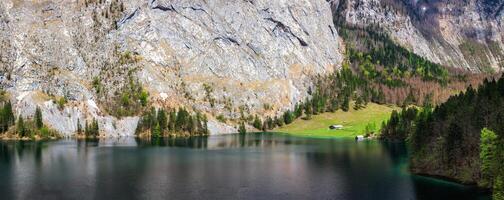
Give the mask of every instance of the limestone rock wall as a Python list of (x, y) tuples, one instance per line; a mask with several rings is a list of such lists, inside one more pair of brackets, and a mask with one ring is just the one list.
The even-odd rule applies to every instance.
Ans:
[(345, 18), (346, 22), (353, 25), (362, 26), (378, 25), (384, 31), (398, 44), (434, 62), (453, 67), (479, 72), (501, 71), (504, 66), (504, 27), (502, 23), (504, 16), (504, 1), (496, 0), (471, 0), (465, 1), (443, 0), (428, 1), (420, 0), (335, 0), (331, 2), (336, 10), (340, 10), (335, 15)]
[[(307, 90), (312, 84), (310, 77), (317, 74), (324, 74), (337, 70), (342, 61), (342, 44), (333, 23), (330, 3), (323, 0), (280, 1), (256, 0), (226, 1), (180, 0), (45, 0), (40, 1), (18, 0), (1, 0), (0, 6), (0, 81), (2, 88), (10, 93), (18, 114), (32, 116), (36, 105), (42, 108), (46, 123), (67, 135), (74, 134), (78, 118), (82, 124), (86, 120), (99, 119), (101, 131), (110, 136), (133, 135), (139, 117), (117, 119), (107, 114), (99, 103), (107, 100), (97, 96), (92, 84), (93, 77), (101, 76), (105, 88), (112, 93), (126, 83), (125, 73), (132, 73), (150, 93), (151, 101), (155, 107), (183, 107), (204, 112), (210, 117), (212, 134), (234, 132), (236, 125), (219, 123), (214, 117), (221, 114), (231, 119), (239, 117), (242, 111), (248, 114), (277, 115), (307, 96)], [(65, 96), (70, 100), (64, 109), (58, 109), (52, 96), (58, 97)], [(134, 55), (136, 59), (135, 63), (121, 63), (122, 55), (127, 53)]]

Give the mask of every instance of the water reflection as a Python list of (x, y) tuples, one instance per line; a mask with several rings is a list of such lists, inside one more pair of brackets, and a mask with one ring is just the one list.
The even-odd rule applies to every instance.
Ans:
[[(352, 140), (337, 140), (298, 138), (277, 134), (237, 134), (235, 135), (187, 138), (170, 138), (143, 140), (132, 138), (125, 138), (102, 140), (65, 140), (50, 142), (0, 142), (0, 193), (3, 199), (173, 199), (441, 199), (447, 195), (461, 194), (459, 199), (473, 199), (478, 197), (465, 188), (457, 185), (448, 186), (417, 178), (407, 173), (405, 144), (397, 143), (382, 143), (374, 141), (356, 142)], [(439, 195), (440, 190), (445, 196)]]

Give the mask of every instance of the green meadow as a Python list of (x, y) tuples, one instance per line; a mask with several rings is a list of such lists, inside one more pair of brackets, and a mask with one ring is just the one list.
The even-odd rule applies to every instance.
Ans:
[[(375, 124), (376, 130), (377, 132), (379, 130), (383, 121), (388, 120), (392, 111), (400, 109), (397, 107), (369, 103), (365, 108), (358, 110), (350, 109), (349, 113), (339, 110), (333, 113), (325, 113), (317, 115), (313, 115), (311, 120), (298, 119), (290, 124), (274, 130), (276, 132), (289, 134), (298, 136), (311, 137), (353, 137), (364, 134), (367, 124)], [(343, 125), (343, 128), (339, 130), (333, 130), (329, 129), (329, 125)]]

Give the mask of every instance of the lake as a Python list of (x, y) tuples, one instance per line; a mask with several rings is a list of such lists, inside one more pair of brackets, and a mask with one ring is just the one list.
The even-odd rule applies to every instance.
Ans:
[(412, 175), (408, 173), (407, 156), (405, 145), (401, 143), (384, 143), (377, 141), (369, 141), (357, 142), (351, 139), (319, 139), (294, 137), (281, 134), (257, 133), (258, 134), (216, 136), (176, 139), (142, 140), (131, 138), (108, 139), (97, 141), (79, 141), (70, 139), (46, 142), (0, 142), (0, 199), (255, 199), (381, 199), (394, 200), (423, 199), (427, 200), (440, 199), (490, 199), (489, 194), (482, 194), (473, 188), (439, 180)]

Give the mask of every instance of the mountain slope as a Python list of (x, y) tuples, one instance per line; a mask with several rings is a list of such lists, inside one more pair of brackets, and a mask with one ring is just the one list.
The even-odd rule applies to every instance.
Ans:
[(372, 0), (336, 0), (332, 2), (336, 21), (338, 22), (361, 27), (375, 27), (387, 33), (395, 42), (421, 56), (427, 58), (433, 62), (457, 68), (461, 68), (476, 72), (489, 72), (501, 70), (504, 65), (503, 37), (504, 29), (502, 22), (504, 1), (478, 0), (457, 1), (449, 0), (437, 0), (433, 1), (415, 0), (388, 0), (384, 1)]
[[(0, 80), (3, 88), (10, 93), (17, 111), (26, 116), (32, 115), (36, 105), (41, 106), (46, 122), (66, 135), (74, 134), (78, 122), (99, 118), (101, 130), (110, 135), (133, 135), (138, 118), (134, 116), (116, 116), (114, 107), (118, 104), (114, 99), (125, 91), (131, 81), (136, 82), (149, 92), (151, 105), (158, 107), (183, 107), (204, 112), (212, 116), (223, 115), (229, 118), (237, 118), (243, 110), (247, 113), (276, 114), (307, 96), (306, 90), (311, 84), (309, 77), (316, 74), (331, 72), (339, 66), (342, 60), (340, 40), (333, 24), (330, 5), (324, 1), (276, 1), (254, 0), (230, 2), (221, 0), (215, 1), (172, 1), (96, 0), (74, 1), (52, 0), (38, 1), (6, 0), (0, 2)], [(209, 126), (212, 133), (236, 131), (233, 127), (220, 123), (211, 118)], [(63, 97), (69, 100), (63, 107), (58, 108), (56, 100)]]

